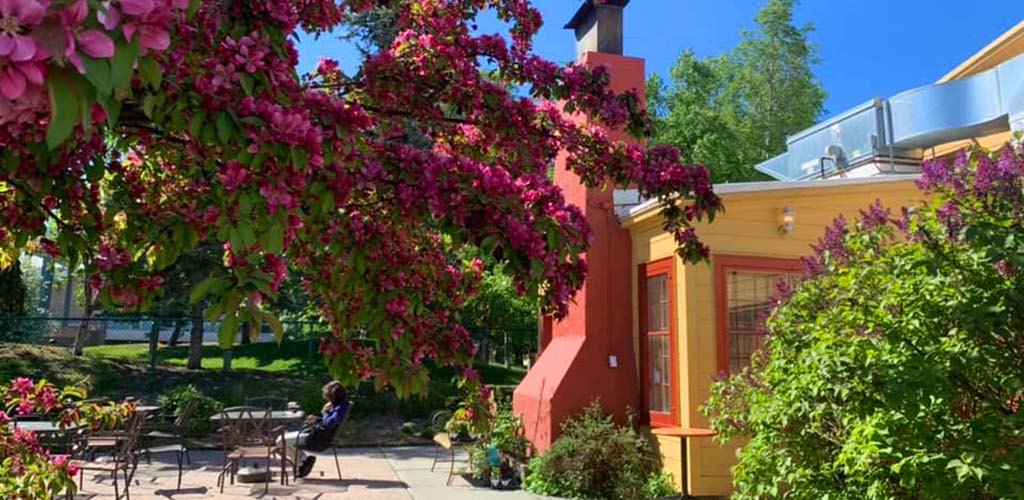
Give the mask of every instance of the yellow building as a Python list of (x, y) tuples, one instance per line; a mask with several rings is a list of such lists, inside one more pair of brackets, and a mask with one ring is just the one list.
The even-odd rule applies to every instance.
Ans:
[[(790, 138), (788, 152), (757, 167), (781, 181), (715, 186), (727, 210), (712, 223), (698, 227), (698, 234), (712, 249), (712, 264), (684, 265), (674, 254), (675, 242), (662, 228), (656, 204), (648, 203), (620, 207), (620, 224), (630, 232), (635, 277), (632, 297), (634, 314), (633, 335), (643, 402), (652, 427), (706, 428), (710, 424), (698, 409), (707, 400), (714, 377), (745, 365), (761, 334), (763, 321), (778, 280), (800, 277), (800, 258), (809, 254), (825, 228), (840, 214), (851, 220), (876, 199), (890, 207), (909, 206), (924, 200), (915, 183), (922, 159), (947, 155), (972, 142), (994, 148), (1006, 142), (1024, 119), (1024, 51), (1024, 26), (1023, 22), (936, 83), (886, 99), (876, 99)], [(700, 496), (728, 495), (731, 490), (730, 470), (739, 443), (721, 446), (708, 439), (693, 439), (687, 451), (688, 481), (690, 493)], [(665, 468), (679, 480), (681, 445), (677, 438), (656, 437)]]

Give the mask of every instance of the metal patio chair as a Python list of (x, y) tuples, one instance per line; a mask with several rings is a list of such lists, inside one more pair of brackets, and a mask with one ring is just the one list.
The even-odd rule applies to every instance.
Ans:
[(180, 413), (170, 422), (157, 418), (153, 418), (146, 420), (143, 433), (141, 437), (142, 445), (140, 453), (146, 457), (147, 464), (151, 462), (151, 456), (160, 454), (175, 453), (178, 469), (177, 490), (180, 490), (184, 463), (191, 464), (189, 453), (189, 444), (187, 438), (188, 426), (199, 403), (199, 399), (189, 399)]
[[(143, 416), (139, 413), (133, 413), (126, 421), (124, 430), (118, 437), (118, 443), (108, 461), (101, 461), (86, 459), (92, 452), (87, 449), (81, 450), (84, 458), (71, 458), (70, 464), (79, 469), (79, 489), (84, 487), (84, 476), (87, 471), (110, 473), (114, 483), (115, 500), (121, 500), (122, 494), (119, 487), (120, 483), (118, 474), (122, 473), (124, 486), (123, 496), (126, 500), (130, 500), (130, 485), (136, 469), (138, 457), (136, 453), (136, 447), (141, 431)], [(66, 494), (68, 499), (74, 498), (69, 490)]]
[(246, 459), (266, 461), (265, 494), (268, 490), (271, 477), (271, 467), (276, 456), (281, 465), (281, 484), (287, 484), (286, 461), (283, 436), (286, 429), (285, 426), (274, 427), (270, 409), (247, 406), (223, 409), (221, 413), (223, 458), (224, 463), (218, 479), (218, 485), (222, 493), (228, 475), (233, 485), (241, 463)]
[[(336, 428), (332, 436), (331, 447), (339, 481), (343, 481), (340, 465), (340, 461), (338, 453), (338, 444), (352, 411), (355, 402), (350, 400), (348, 408), (341, 421)], [(293, 471), (293, 477), (297, 477), (298, 457), (299, 446), (296, 447), (294, 456), (287, 458), (292, 463)]]

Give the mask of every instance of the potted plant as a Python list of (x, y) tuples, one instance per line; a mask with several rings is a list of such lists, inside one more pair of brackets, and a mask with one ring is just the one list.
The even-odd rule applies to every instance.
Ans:
[(472, 418), (472, 410), (463, 406), (454, 411), (452, 416), (445, 425), (445, 429), (448, 433), (452, 441), (461, 442), (469, 442), (474, 440), (471, 433), (473, 425)]

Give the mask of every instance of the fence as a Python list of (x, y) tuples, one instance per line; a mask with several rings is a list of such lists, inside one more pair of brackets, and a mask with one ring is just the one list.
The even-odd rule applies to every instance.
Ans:
[[(188, 344), (194, 324), (191, 318), (138, 316), (122, 317), (99, 316), (88, 319), (88, 331), (83, 340), (83, 346), (149, 343), (154, 332), (157, 338), (155, 344), (167, 345)], [(536, 351), (538, 338), (536, 329), (487, 326), (466, 326), (478, 347), (477, 357), (480, 362), (519, 366), (527, 365)], [(0, 317), (0, 342), (46, 345), (71, 346), (85, 319), (80, 317), (10, 317)], [(327, 324), (314, 321), (282, 321), (285, 338), (292, 341), (305, 340), (308, 344), (308, 362), (316, 355), (316, 342), (332, 332)], [(217, 344), (220, 322), (202, 321), (203, 344)], [(254, 338), (253, 343), (268, 343), (277, 340), (265, 324), (263, 330)]]

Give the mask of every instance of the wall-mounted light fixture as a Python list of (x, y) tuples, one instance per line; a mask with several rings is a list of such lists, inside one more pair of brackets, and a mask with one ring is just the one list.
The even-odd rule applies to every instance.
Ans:
[(780, 235), (787, 235), (792, 233), (794, 227), (796, 214), (796, 210), (787, 205), (783, 209), (780, 214), (778, 231)]

